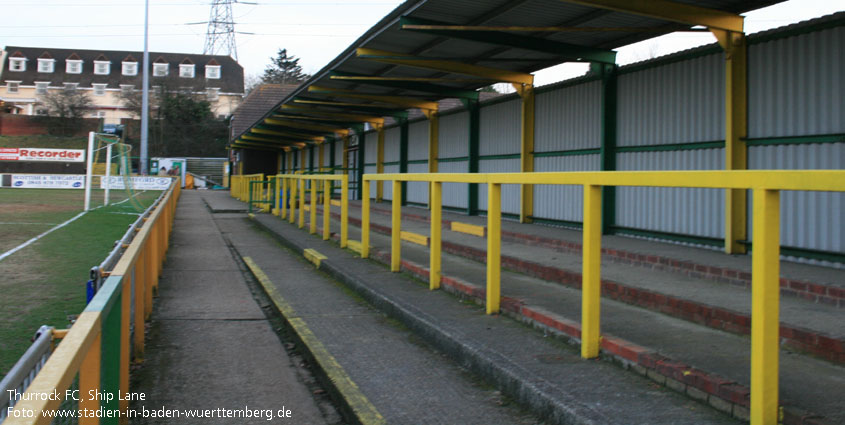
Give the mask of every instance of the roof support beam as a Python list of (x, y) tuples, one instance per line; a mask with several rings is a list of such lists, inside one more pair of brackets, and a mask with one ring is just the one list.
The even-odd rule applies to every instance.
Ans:
[(743, 17), (732, 13), (685, 4), (667, 0), (560, 0), (568, 3), (572, 3), (590, 7), (599, 8), (687, 24), (693, 26), (700, 25), (712, 29), (717, 29), (734, 32), (743, 32)]
[(418, 27), (428, 25), (444, 25), (445, 23), (437, 21), (415, 18), (403, 17), (399, 19), (401, 28), (449, 37), (517, 48), (562, 56), (574, 61), (609, 63), (615, 63), (616, 51), (601, 49), (554, 41), (541, 38), (514, 34), (500, 31), (462, 31), (435, 29), (417, 29)]
[(346, 136), (349, 132), (349, 130), (344, 128), (332, 126), (328, 126), (317, 124), (298, 122), (294, 120), (290, 120), (273, 118), (265, 118), (263, 123), (270, 125), (305, 130), (317, 131), (327, 133), (336, 133)]
[(245, 141), (263, 142), (277, 144), (297, 144), (301, 143), (304, 147), (305, 142), (313, 142), (313, 139), (293, 138), (289, 137), (281, 138), (277, 138), (273, 139), (254, 136), (246, 134), (239, 137)]
[[(312, 140), (321, 138), (317, 134), (305, 133), (293, 131), (288, 131), (285, 129), (272, 129), (253, 127), (246, 135), (250, 135), (254, 134), (260, 137), (264, 135), (273, 136), (277, 136), (289, 138), (294, 138), (308, 140)], [(268, 125), (262, 123), (262, 127), (267, 127)]]
[[(462, 98), (478, 98), (478, 92), (471, 90), (466, 90), (422, 82), (417, 82), (393, 80), (385, 80), (384, 77), (369, 77), (356, 74), (333, 71), (329, 79), (351, 79), (363, 77), (368, 78), (364, 80), (354, 80), (370, 85), (416, 91), (435, 94), (449, 97)], [(478, 81), (482, 83), (485, 81)]]
[(402, 96), (379, 95), (373, 94), (361, 94), (354, 91), (348, 90), (335, 89), (327, 87), (311, 85), (307, 88), (309, 92), (327, 95), (366, 100), (390, 104), (410, 108), (415, 108), (433, 110), (437, 110), (437, 102), (419, 100)]
[(339, 112), (345, 112), (371, 114), (381, 116), (390, 116), (399, 118), (407, 116), (407, 112), (403, 109), (393, 109), (371, 104), (347, 102), (341, 102), (324, 100), (315, 98), (301, 97), (296, 97), (293, 101), (294, 104), (300, 104), (309, 106), (314, 104), (314, 107), (324, 107), (344, 109), (347, 111), (336, 111)]
[(399, 65), (472, 76), (495, 81), (525, 84), (533, 84), (534, 76), (530, 74), (512, 71), (467, 64), (459, 62), (434, 59), (427, 59), (393, 52), (364, 48), (358, 48), (356, 52), (359, 58)]
[(359, 122), (367, 122), (379, 124), (383, 124), (385, 118), (368, 115), (330, 112), (302, 106), (286, 105), (282, 105), (278, 112), (285, 113), (303, 114), (327, 118), (339, 119), (344, 121)]

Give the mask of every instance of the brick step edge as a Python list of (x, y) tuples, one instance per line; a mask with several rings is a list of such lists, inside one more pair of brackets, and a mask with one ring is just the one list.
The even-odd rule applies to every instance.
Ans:
[[(600, 345), (602, 358), (617, 363), (625, 369), (649, 378), (657, 383), (740, 420), (749, 421), (750, 388), (736, 382), (671, 359), (647, 348), (608, 334), (603, 334)], [(516, 298), (502, 297), (500, 306), (503, 313), (508, 316), (546, 332), (550, 332), (565, 339), (567, 343), (580, 346), (581, 329), (578, 323), (538, 307), (529, 307)], [(484, 305), (485, 289), (477, 285), (455, 278), (443, 275), (441, 281), (443, 289), (460, 297), (469, 297), (477, 304)], [(800, 408), (784, 405), (781, 409), (782, 425), (833, 425), (821, 416), (812, 414)], [(428, 280), (429, 268), (410, 261), (401, 260), (401, 268), (424, 281)], [(390, 265), (390, 254), (373, 248), (369, 257), (385, 265)]]
[[(602, 280), (602, 296), (632, 305), (648, 309), (704, 326), (741, 335), (750, 335), (751, 325), (751, 317), (747, 314), (634, 287), (608, 280)], [(780, 327), (780, 337), (782, 346), (840, 365), (845, 364), (845, 339), (837, 338), (813, 330), (782, 323)], [(547, 281), (558, 283), (581, 290), (581, 274), (571, 271), (503, 255), (502, 266), (507, 269)], [(469, 246), (443, 241), (441, 245), (443, 251), (482, 263), (486, 262), (486, 251)], [(389, 235), (391, 231), (389, 227), (371, 223), (371, 230)], [(360, 219), (349, 217), (349, 223), (360, 227)]]
[[(706, 278), (751, 289), (751, 272), (735, 269), (709, 266), (690, 261), (673, 259), (673, 258), (639, 253), (602, 247), (603, 258), (616, 263), (664, 271), (676, 272), (694, 278)], [(845, 288), (796, 279), (780, 278), (781, 296), (799, 297), (811, 302), (824, 304), (845, 309)], [(532, 246), (539, 246), (563, 252), (582, 253), (582, 247), (580, 243), (509, 231), (502, 229), (502, 240)], [(428, 216), (403, 212), (402, 217), (413, 221), (430, 223)], [(390, 215), (390, 210), (370, 206), (372, 211), (384, 215)], [(448, 229), (452, 221), (443, 219), (443, 228)]]

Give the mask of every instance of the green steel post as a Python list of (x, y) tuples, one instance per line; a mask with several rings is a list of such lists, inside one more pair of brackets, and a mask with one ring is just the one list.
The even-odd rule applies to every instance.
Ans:
[[(399, 157), (399, 172), (404, 174), (408, 172), (408, 159), (409, 127), (407, 119), (400, 119), (400, 134)], [(401, 184), (401, 205), (404, 206), (407, 204), (407, 182), (403, 181)]]
[[(480, 157), (480, 149), (479, 145), (480, 141), (480, 105), (477, 100), (461, 99), (469, 112), (469, 128), (468, 165), (468, 172), (473, 173), (478, 173), (480, 169), (479, 167)], [(468, 196), (467, 215), (478, 215), (478, 184), (468, 184)]]
[(315, 145), (310, 145), (308, 149), (308, 163), (309, 161), (308, 168), (309, 172), (312, 173), (314, 172), (315, 160), (314, 153), (315, 149)]
[[(616, 117), (617, 101), (617, 66), (608, 64), (594, 64), (593, 67), (599, 67), (602, 79), (602, 103), (601, 120), (602, 126), (600, 155), (601, 171), (616, 171), (616, 147), (617, 121)], [(616, 188), (612, 186), (603, 186), (602, 191), (602, 223), (601, 228), (603, 234), (609, 234), (615, 224), (616, 194)]]
[(336, 167), (335, 158), (335, 147), (337, 140), (336, 138), (331, 138), (331, 140), (329, 143), (330, 150), (329, 159), (329, 166), (334, 172), (335, 165)]
[(363, 126), (356, 126), (354, 129), (358, 140), (357, 163), (356, 178), (357, 186), (355, 192), (355, 199), (360, 200), (362, 199), (362, 188), (365, 163), (365, 139)]

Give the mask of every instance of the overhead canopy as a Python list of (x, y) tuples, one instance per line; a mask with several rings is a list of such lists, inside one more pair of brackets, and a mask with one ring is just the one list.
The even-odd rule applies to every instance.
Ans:
[(385, 117), (397, 119), (406, 118), (408, 109), (419, 109), (425, 113), (436, 112), (438, 100), (450, 98), (478, 101), (478, 89), (494, 83), (512, 83), (517, 87), (534, 84), (532, 72), (566, 62), (615, 63), (616, 48), (676, 31), (712, 31), (721, 42), (730, 34), (743, 32), (743, 19), (740, 13), (778, 3), (782, 0), (494, 0), (408, 0), (391, 12), (330, 63), (273, 107), (232, 141), (232, 147), (262, 147), (302, 146), (323, 141), (326, 136), (346, 135), (349, 128), (365, 123), (375, 126), (383, 125)]

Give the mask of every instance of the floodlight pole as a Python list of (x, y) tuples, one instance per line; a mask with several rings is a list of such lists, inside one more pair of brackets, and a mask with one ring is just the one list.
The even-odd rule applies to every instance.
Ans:
[(144, 42), (143, 62), (142, 69), (143, 74), (142, 79), (142, 100), (141, 123), (140, 159), (139, 170), (141, 175), (149, 175), (148, 164), (148, 127), (149, 105), (149, 65), (148, 34), (149, 0), (145, 0), (145, 7)]
[(93, 183), (92, 174), (93, 153), (93, 149), (95, 137), (95, 132), (89, 132), (88, 148), (86, 162), (85, 196), (84, 197), (84, 211), (88, 211), (90, 207), (90, 203), (91, 187)]
[(104, 206), (109, 205), (109, 194), (111, 182), (111, 175), (110, 171), (111, 171), (112, 148), (112, 144), (107, 142), (106, 151), (106, 169), (105, 173), (104, 194)]

